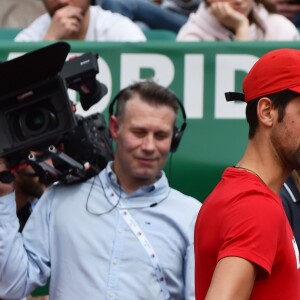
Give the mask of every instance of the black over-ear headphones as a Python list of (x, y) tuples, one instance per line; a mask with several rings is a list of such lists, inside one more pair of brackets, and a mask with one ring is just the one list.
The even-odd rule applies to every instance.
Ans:
[[(175, 153), (178, 148), (179, 145), (185, 129), (187, 125), (186, 118), (186, 113), (183, 105), (180, 99), (174, 94), (175, 98), (182, 113), (183, 121), (183, 122), (180, 127), (174, 126), (173, 133), (172, 141), (171, 143), (170, 152)], [(114, 97), (109, 106), (109, 114), (110, 116), (115, 114), (114, 112), (114, 108), (115, 104), (119, 98), (126, 88), (124, 89), (123, 89)]]

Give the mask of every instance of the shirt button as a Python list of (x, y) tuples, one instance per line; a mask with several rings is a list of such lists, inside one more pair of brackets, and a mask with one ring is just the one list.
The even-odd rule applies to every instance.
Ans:
[(108, 296), (109, 294), (109, 297), (114, 297), (114, 293), (113, 292), (109, 292)]
[(128, 201), (128, 199), (126, 198), (123, 200), (126, 204)]
[(117, 265), (118, 264), (118, 260), (117, 259), (113, 259), (112, 261), (113, 265)]
[(118, 233), (121, 233), (119, 234), (123, 233), (123, 229), (122, 228), (118, 228)]

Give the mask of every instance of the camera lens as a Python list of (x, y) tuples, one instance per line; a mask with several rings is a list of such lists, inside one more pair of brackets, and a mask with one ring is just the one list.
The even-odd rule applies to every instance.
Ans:
[(54, 114), (49, 110), (45, 108), (36, 108), (28, 111), (28, 110), (21, 113), (19, 117), (19, 126), (21, 130), (23, 137), (26, 138), (36, 136), (42, 134), (48, 130), (49, 129), (51, 129), (56, 122), (56, 118)]

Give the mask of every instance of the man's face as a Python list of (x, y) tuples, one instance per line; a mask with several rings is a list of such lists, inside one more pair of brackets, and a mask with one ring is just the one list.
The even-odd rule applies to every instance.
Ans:
[(271, 141), (276, 155), (282, 163), (284, 168), (295, 169), (300, 169), (300, 95), (287, 104), (284, 116), (282, 121), (278, 123), (272, 128), (271, 137)]
[(88, 0), (43, 0), (46, 8), (50, 15), (53, 16), (56, 11), (66, 6), (73, 6), (78, 7), (82, 9), (82, 14), (84, 15), (88, 9), (90, 5), (90, 1)]
[(115, 164), (114, 164), (117, 175), (123, 184), (125, 180), (132, 183), (135, 188), (152, 183), (156, 181), (167, 159), (170, 148), (176, 115), (174, 111), (171, 107), (163, 105), (159, 106), (153, 106), (148, 104), (140, 99), (139, 95), (136, 95), (126, 103), (125, 108), (124, 115), (115, 119), (115, 128), (111, 128), (113, 137), (116, 142)]

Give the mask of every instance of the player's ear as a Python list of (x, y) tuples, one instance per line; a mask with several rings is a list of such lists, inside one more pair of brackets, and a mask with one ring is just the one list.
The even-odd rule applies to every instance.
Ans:
[(277, 110), (275, 110), (273, 105), (271, 99), (270, 99), (266, 97), (262, 97), (258, 102), (257, 107), (257, 113), (258, 119), (260, 122), (261, 123), (268, 127), (270, 127), (273, 125), (275, 118), (276, 115), (277, 117)]

